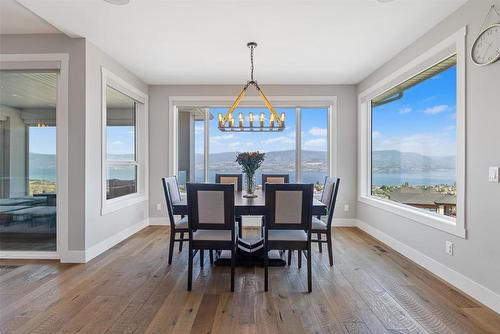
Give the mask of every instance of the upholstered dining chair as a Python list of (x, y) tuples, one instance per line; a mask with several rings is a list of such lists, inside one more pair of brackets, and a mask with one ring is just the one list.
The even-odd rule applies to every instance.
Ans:
[[(188, 234), (188, 216), (180, 217), (182, 218), (176, 222), (173, 212), (173, 205), (177, 203), (181, 202), (181, 196), (176, 177), (172, 176), (173, 177), (166, 177), (162, 178), (163, 188), (166, 202), (167, 212), (170, 224), (170, 240), (169, 247), (168, 264), (170, 265), (172, 261), (173, 251), (175, 242), (179, 242), (179, 252), (183, 251), (182, 250), (182, 242), (190, 240), (184, 236)], [(176, 239), (177, 232), (181, 238)]]
[(234, 279), (236, 248), (235, 221), (234, 198), (234, 186), (230, 184), (211, 184), (189, 183), (187, 185), (188, 224), (189, 234), (188, 271), (188, 292), (192, 287), (193, 258), (198, 250), (200, 253), (200, 264), (203, 260), (203, 250), (209, 250), (211, 254), (212, 250), (229, 250), (231, 254), (231, 291), (234, 291)]
[(312, 291), (312, 272), (311, 249), (311, 232), (313, 197), (313, 184), (268, 184), (266, 185), (265, 200), (266, 208), (264, 238), (264, 245), (265, 291), (268, 291), (268, 266), (269, 260), (267, 255), (270, 250), (299, 250), (299, 257), (305, 250), (307, 258), (308, 293)]
[[(243, 175), (241, 173), (227, 174), (226, 173), (222, 174), (217, 173), (215, 176), (215, 183), (220, 184), (233, 184), (235, 188), (235, 192), (236, 191), (242, 192)], [(242, 216), (238, 216), (237, 215), (236, 220), (238, 224), (238, 235), (242, 237), (243, 229)]]
[(242, 191), (242, 185), (243, 177), (241, 173), (239, 174), (221, 174), (217, 173), (216, 175), (215, 173), (215, 183), (220, 184), (233, 184), (235, 187), (235, 191)]
[[(322, 250), (322, 243), (326, 243), (328, 248), (329, 260), (330, 266), (333, 266), (332, 232), (331, 228), (337, 196), (340, 184), (340, 178), (326, 177), (322, 194), (320, 201), (327, 206), (327, 217), (326, 222), (322, 221), (320, 216), (312, 218), (312, 234), (317, 236), (317, 239), (313, 239), (312, 242), (317, 242), (321, 254)], [(321, 237), (326, 234), (326, 241)]]
[(262, 174), (262, 190), (265, 191), (265, 188), (266, 184), (285, 184), (289, 183), (289, 175), (287, 174)]

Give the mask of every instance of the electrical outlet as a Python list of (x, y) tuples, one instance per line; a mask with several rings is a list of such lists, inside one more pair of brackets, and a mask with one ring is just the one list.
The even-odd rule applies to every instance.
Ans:
[(449, 255), (453, 255), (453, 243), (449, 241), (446, 241), (445, 248), (446, 253)]
[(160, 203), (159, 203), (157, 204), (156, 205), (156, 210), (158, 211), (162, 211), (162, 208)]
[(489, 175), (488, 173), (489, 178), (489, 182), (498, 183), (500, 182), (500, 167), (489, 167)]
[(344, 207), (344, 211), (347, 212), (349, 211), (349, 204), (345, 204)]

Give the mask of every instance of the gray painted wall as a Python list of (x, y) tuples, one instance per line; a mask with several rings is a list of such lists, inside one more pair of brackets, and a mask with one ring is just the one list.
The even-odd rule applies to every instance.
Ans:
[(88, 248), (148, 218), (148, 206), (147, 201), (101, 216), (101, 167), (102, 162), (101, 147), (102, 139), (101, 126), (102, 122), (101, 97), (101, 66), (112, 72), (140, 90), (147, 94), (148, 86), (143, 82), (110, 57), (101, 51), (91, 43), (86, 41), (85, 57), (86, 61), (86, 144), (85, 158), (86, 164), (86, 247)]
[[(361, 203), (357, 205), (358, 218), (398, 240), (479, 283), (500, 295), (500, 184), (488, 183), (488, 166), (500, 166), (500, 151), (498, 147), (500, 139), (500, 62), (481, 68), (474, 66), (467, 54), (467, 92), (466, 129), (467, 133), (466, 146), (467, 153), (466, 172), (466, 227), (468, 234), (467, 241), (449, 234)], [(500, 8), (500, 0), (471, 0), (458, 10), (358, 85), (358, 93), (363, 91), (427, 50), (464, 26), (468, 25), (467, 53), (477, 34), (483, 19), (492, 3)], [(454, 256), (449, 256), (445, 254), (445, 239), (455, 243)]]
[[(336, 218), (352, 218), (356, 217), (355, 207), (357, 183), (356, 178), (357, 141), (356, 132), (357, 123), (356, 110), (356, 86), (312, 85), (264, 85), (263, 88), (267, 96), (338, 96), (338, 120), (339, 156), (338, 171), (342, 181), (336, 214)], [(169, 96), (237, 96), (241, 90), (241, 85), (224, 86), (220, 85), (156, 85), (149, 88), (150, 106), (149, 128), (150, 140), (150, 167), (149, 171), (150, 183), (149, 213), (151, 217), (161, 217), (166, 215), (163, 192), (161, 186), (161, 178), (167, 174), (168, 155), (170, 144), (168, 138), (168, 130)], [(350, 211), (346, 213), (342, 210), (344, 204), (350, 204)], [(155, 207), (158, 202), (162, 204), (162, 212), (157, 211)]]
[(32, 53), (69, 53), (69, 96), (68, 103), (69, 107), (68, 130), (70, 136), (68, 140), (69, 172), (68, 176), (69, 182), (68, 186), (69, 204), (69, 211), (68, 244), (69, 250), (85, 250), (85, 244), (85, 126), (85, 107), (85, 40), (81, 38), (70, 38), (62, 34), (36, 34), (32, 35), (0, 35), (0, 52), (5, 54)]

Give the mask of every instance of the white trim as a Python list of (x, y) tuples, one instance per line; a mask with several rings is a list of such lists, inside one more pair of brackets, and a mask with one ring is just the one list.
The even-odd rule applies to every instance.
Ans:
[[(68, 175), (68, 98), (69, 72), (69, 54), (65, 53), (47, 54), (0, 54), (0, 66), (8, 64), (17, 66), (19, 70), (28, 69), (49, 69), (58, 70), (57, 79), (56, 126), (57, 185), (57, 248), (56, 252), (14, 252), (8, 252), (7, 256), (24, 256), (27, 258), (45, 258), (49, 259), (65, 257), (68, 250)], [(4, 252), (0, 252), (0, 258), (3, 257)], [(12, 65), (8, 69), (14, 69)]]
[(356, 224), (358, 223), (357, 219), (343, 218), (334, 218), (332, 222), (332, 226), (335, 227), (355, 227), (359, 226)]
[(58, 259), (60, 258), (58, 253), (57, 252), (45, 251), (0, 251), (0, 258), (3, 259)]
[(133, 235), (149, 225), (148, 219), (145, 219), (107, 238), (88, 248), (85, 253), (85, 261), (87, 262), (91, 260), (101, 254), (105, 252), (119, 243)]
[[(168, 123), (169, 134), (168, 141), (168, 146), (169, 150), (168, 157), (167, 175), (175, 175), (177, 168), (177, 143), (178, 133), (177, 129), (178, 119), (178, 106), (207, 107), (229, 107), (234, 100), (235, 96), (169, 96)], [(339, 129), (337, 121), (337, 115), (339, 111), (337, 100), (337, 96), (268, 96), (269, 101), (280, 107), (330, 107), (330, 112), (331, 116), (329, 119), (330, 131), (333, 135), (329, 139), (329, 145), (333, 148), (330, 152), (330, 158), (333, 163), (330, 169), (330, 175), (338, 175), (338, 133)], [(255, 106), (257, 102), (261, 101), (260, 96), (247, 96), (240, 104), (240, 106)]]
[[(358, 201), (384, 210), (460, 237), (466, 238), (465, 217), (465, 177), (466, 133), (465, 128), (466, 110), (466, 91), (465, 84), (466, 52), (465, 41), (467, 30), (465, 26), (458, 31), (415, 59), (359, 94), (358, 101)], [(378, 95), (398, 85), (428, 68), (456, 54), (457, 58), (457, 96), (456, 119), (457, 147), (457, 207), (457, 219), (436, 215), (410, 206), (372, 197), (370, 192), (371, 184), (370, 174), (371, 168), (371, 161), (370, 157), (371, 151), (371, 122), (370, 101)]]
[(68, 250), (60, 259), (61, 263), (86, 263), (85, 256), (85, 251), (83, 250)]
[[(117, 75), (103, 67), (101, 67), (102, 76), (101, 81), (101, 139), (102, 137), (101, 148), (101, 215), (105, 215), (119, 210), (123, 208), (143, 202), (148, 200), (149, 190), (149, 180), (148, 175), (149, 171), (148, 162), (149, 143), (148, 124), (148, 95), (126, 81)], [(136, 161), (131, 162), (121, 161), (115, 164), (123, 163), (137, 166), (137, 192), (132, 194), (127, 195), (108, 200), (106, 198), (106, 169), (107, 165), (110, 161), (107, 160), (106, 119), (107, 108), (106, 107), (106, 89), (109, 86), (139, 102), (136, 108)]]
[(495, 312), (500, 313), (500, 295), (496, 293), (484, 286), (463, 275), (415, 249), (397, 240), (369, 224), (359, 220), (358, 221), (357, 227), (385, 244), (401, 254), (447, 282), (453, 286), (476, 299), (483, 304), (494, 310)]

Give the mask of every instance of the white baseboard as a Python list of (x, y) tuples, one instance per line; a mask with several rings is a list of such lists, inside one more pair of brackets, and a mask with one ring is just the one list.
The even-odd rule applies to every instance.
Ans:
[(104, 252), (111, 248), (120, 242), (126, 239), (149, 225), (149, 219), (145, 219), (127, 228), (96, 244), (88, 248), (85, 253), (85, 262), (87, 262)]
[[(358, 223), (357, 219), (350, 219), (340, 218), (338, 219), (334, 219), (332, 223), (333, 226), (338, 227), (356, 227)], [(149, 225), (154, 226), (169, 225), (169, 222), (167, 217), (150, 217), (149, 220)], [(252, 224), (249, 218), (246, 218), (245, 226), (252, 227), (258, 227), (261, 225), (259, 224)], [(260, 224), (260, 219), (258, 221)]]
[(150, 217), (149, 220), (149, 225), (152, 226), (169, 226), (170, 224), (169, 219), (166, 217)]
[(471, 296), (483, 304), (494, 310), (495, 312), (500, 313), (500, 296), (494, 292), (478, 283), (413, 248), (406, 245), (369, 224), (362, 221), (358, 220), (357, 225), (360, 229), (374, 237), (403, 255), (431, 272), (463, 292)]
[(332, 226), (337, 227), (357, 227), (358, 222), (357, 219), (338, 218), (334, 218), (332, 224)]
[(61, 262), (64, 263), (84, 263), (86, 262), (85, 251), (83, 250), (75, 251), (77, 250), (70, 250), (61, 254)]
[(58, 253), (57, 252), (39, 251), (0, 251), (0, 259), (59, 259), (60, 257)]

